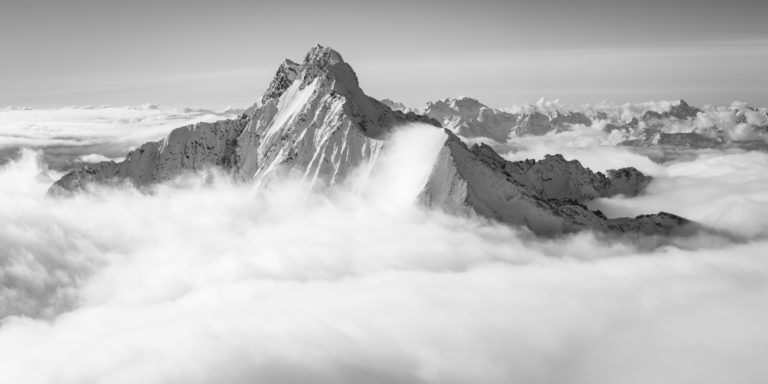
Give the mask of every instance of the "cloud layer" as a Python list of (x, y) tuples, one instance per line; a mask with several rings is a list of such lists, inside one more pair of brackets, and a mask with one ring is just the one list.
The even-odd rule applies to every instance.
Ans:
[[(696, 153), (672, 163), (660, 164), (621, 148), (582, 144), (581, 151), (589, 164), (636, 163), (654, 171), (657, 178), (646, 197), (599, 201), (613, 213), (655, 209), (681, 210), (713, 226), (724, 216), (732, 232), (752, 240), (739, 243), (698, 242), (641, 250), (626, 242), (604, 240), (587, 233), (556, 240), (538, 240), (507, 226), (420, 209), (409, 202), (428, 168), (410, 167), (402, 178), (391, 170), (408, 164), (427, 162), (442, 138), (429, 132), (407, 129), (393, 139), (394, 146), (369, 173), (361, 169), (359, 182), (333, 191), (317, 192), (287, 180), (257, 193), (212, 172), (163, 184), (147, 195), (128, 188), (108, 188), (67, 199), (50, 199), (43, 196), (50, 183), (40, 152), (27, 151), (0, 170), (0, 382), (49, 383), (249, 383), (253, 382), (574, 383), (763, 383), (768, 374), (763, 358), (768, 350), (768, 260), (765, 256), (768, 215), (745, 214), (765, 204), (764, 154), (741, 152), (720, 156)], [(734, 213), (728, 197), (750, 205)]]
[[(334, 191), (309, 191), (304, 185), (286, 180), (257, 193), (248, 185), (237, 184), (213, 172), (172, 181), (145, 195), (128, 188), (97, 189), (91, 194), (58, 200), (44, 197), (53, 176), (71, 164), (122, 157), (128, 148), (163, 135), (176, 126), (234, 116), (238, 111), (217, 112), (147, 106), (118, 108), (7, 109), (0, 111), (0, 354), (0, 382), (69, 383), (369, 382), (694, 383), (763, 383), (768, 376), (762, 357), (768, 352), (768, 309), (763, 305), (768, 299), (768, 203), (768, 155), (759, 152), (682, 151), (664, 154), (621, 147), (597, 125), (537, 138), (521, 138), (507, 145), (507, 159), (538, 158), (557, 151), (598, 171), (632, 165), (655, 177), (646, 194), (632, 199), (617, 197), (592, 203), (611, 217), (666, 210), (734, 235), (740, 242), (701, 238), (650, 249), (585, 233), (557, 240), (537, 240), (522, 231), (471, 218), (455, 217), (419, 208), (411, 204), (443, 138), (437, 130), (408, 129), (399, 133), (376, 167), (361, 169), (354, 183)], [(730, 121), (726, 112), (709, 109), (697, 120), (715, 116)], [(632, 108), (623, 105), (611, 113), (616, 118)]]
[[(86, 107), (69, 107), (52, 109), (6, 108), (0, 109), (0, 165), (14, 156), (18, 147), (37, 148), (42, 149), (47, 164), (59, 168), (71, 167), (73, 162), (90, 162), (98, 156), (105, 158), (119, 158), (125, 155), (128, 149), (148, 141), (160, 139), (174, 128), (203, 121), (208, 122), (235, 117), (241, 111), (230, 109), (216, 112), (204, 109), (194, 109), (182, 107), (166, 107), (153, 104), (131, 107), (114, 107), (108, 106)], [(78, 156), (90, 156), (82, 159)]]

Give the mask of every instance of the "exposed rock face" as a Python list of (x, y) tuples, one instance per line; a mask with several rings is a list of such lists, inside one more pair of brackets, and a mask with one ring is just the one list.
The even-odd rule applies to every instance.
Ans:
[(208, 167), (219, 167), (245, 180), (266, 177), (281, 171), (292, 173), (313, 181), (320, 180), (333, 184), (344, 178), (349, 170), (376, 156), (393, 126), (411, 122), (422, 122), (439, 126), (438, 122), (420, 115), (392, 110), (380, 102), (365, 95), (360, 88), (356, 74), (336, 51), (318, 45), (311, 49), (301, 65), (289, 60), (282, 63), (263, 97), (237, 121), (202, 124), (176, 129), (164, 140), (143, 145), (120, 163), (108, 162), (85, 166), (68, 174), (56, 183), (53, 192), (82, 189), (88, 183), (126, 180), (140, 186), (168, 179), (187, 171), (193, 171)]
[(651, 235), (665, 235), (682, 233), (689, 224), (687, 220), (665, 213), (627, 218), (608, 219), (599, 212), (588, 210), (582, 203), (595, 198), (623, 194), (634, 196), (646, 186), (650, 179), (631, 167), (609, 172), (607, 176), (582, 167), (577, 161), (567, 161), (560, 155), (548, 156), (542, 161), (529, 160), (516, 162), (506, 161), (486, 145), (476, 145), (470, 148), (454, 135), (450, 134), (439, 155), (438, 160), (420, 197), (426, 205), (442, 208), (449, 212), (468, 214), (472, 213), (510, 224), (527, 227), (538, 235), (551, 236), (578, 231), (587, 228), (608, 232), (630, 232)]

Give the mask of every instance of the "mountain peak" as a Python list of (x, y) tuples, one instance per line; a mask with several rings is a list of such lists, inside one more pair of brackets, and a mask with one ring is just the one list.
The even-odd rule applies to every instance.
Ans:
[(671, 107), (668, 115), (672, 116), (681, 120), (686, 120), (690, 118), (695, 118), (701, 110), (688, 104), (684, 99), (680, 99), (678, 104)]
[(461, 109), (465, 109), (467, 108), (477, 110), (481, 108), (487, 108), (487, 106), (483, 104), (478, 100), (473, 98), (467, 97), (461, 97), (452, 99), (451, 104), (457, 108)]
[(302, 89), (318, 78), (326, 78), (339, 84), (343, 88), (359, 90), (359, 82), (355, 72), (343, 59), (341, 55), (333, 49), (318, 44), (311, 48), (305, 56), (301, 65), (289, 59), (285, 59), (278, 69), (273, 79), (261, 100), (263, 104), (272, 99), (279, 99), (294, 81), (298, 79)]
[(311, 63), (323, 68), (329, 65), (344, 63), (344, 61), (340, 53), (329, 47), (325, 47), (319, 44), (317, 44), (311, 48), (305, 56), (304, 61), (304, 65)]

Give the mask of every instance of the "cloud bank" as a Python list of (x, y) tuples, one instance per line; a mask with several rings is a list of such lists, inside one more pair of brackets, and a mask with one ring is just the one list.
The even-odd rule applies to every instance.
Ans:
[[(259, 192), (211, 172), (175, 180), (144, 194), (126, 187), (101, 188), (66, 200), (43, 197), (50, 183), (41, 153), (27, 150), (0, 170), (0, 382), (49, 383), (250, 383), (254, 382), (569, 383), (763, 383), (768, 375), (763, 359), (768, 349), (768, 260), (765, 256), (768, 215), (738, 214), (730, 230), (751, 240), (738, 243), (702, 242), (641, 250), (628, 243), (602, 239), (586, 233), (555, 240), (537, 240), (515, 229), (475, 219), (451, 216), (409, 204), (426, 169), (411, 167), (401, 178), (391, 170), (409, 164), (427, 162), (442, 141), (435, 131), (405, 130), (392, 139), (395, 144), (373, 168), (360, 170), (358, 182), (334, 191), (310, 191), (300, 183), (285, 180)], [(723, 156), (695, 154), (694, 158), (660, 165), (632, 152), (601, 152), (601, 145), (583, 145), (594, 153), (589, 161), (597, 164), (616, 155), (654, 169), (657, 178), (646, 197), (599, 202), (618, 211), (645, 210), (669, 198), (672, 206), (694, 212), (731, 194), (735, 200), (765, 199), (764, 155), (744, 152)], [(726, 202), (717, 202), (700, 219), (711, 224), (733, 212)], [(706, 198), (694, 199), (684, 191), (710, 185)], [(737, 180), (751, 177), (749, 187), (734, 192)]]
[[(17, 149), (21, 147), (41, 149), (47, 164), (60, 169), (71, 167), (74, 162), (89, 162), (97, 156), (111, 159), (122, 157), (132, 147), (161, 138), (177, 127), (200, 122), (209, 122), (236, 117), (241, 111), (229, 108), (222, 111), (215, 111), (182, 107), (167, 107), (154, 104), (146, 104), (139, 106), (120, 107), (102, 106), (70, 107), (47, 109), (37, 109), (10, 107), (0, 109), (0, 165), (17, 154)], [(77, 158), (84, 155), (92, 158)]]

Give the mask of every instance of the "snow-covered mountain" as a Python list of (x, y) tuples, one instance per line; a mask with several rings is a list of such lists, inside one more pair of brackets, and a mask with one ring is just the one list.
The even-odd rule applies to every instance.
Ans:
[[(555, 235), (589, 228), (602, 231), (650, 234), (677, 234), (689, 227), (687, 220), (668, 214), (647, 215), (634, 218), (608, 219), (599, 212), (587, 209), (583, 204), (590, 199), (619, 195), (634, 196), (641, 192), (651, 179), (632, 167), (596, 174), (576, 161), (566, 161), (562, 156), (554, 155), (538, 161), (508, 162), (487, 145), (469, 147), (452, 132), (481, 136), (490, 132), (499, 139), (511, 134), (541, 134), (551, 127), (566, 127), (570, 124), (587, 124), (590, 120), (582, 113), (540, 113), (515, 114), (491, 109), (472, 99), (448, 100), (429, 104), (423, 115), (393, 109), (381, 102), (364, 94), (354, 71), (335, 50), (317, 45), (312, 48), (300, 64), (289, 60), (282, 63), (264, 95), (237, 119), (191, 125), (175, 129), (163, 140), (147, 143), (129, 153), (123, 162), (109, 161), (86, 165), (69, 173), (53, 184), (51, 194), (58, 194), (82, 190), (90, 184), (128, 181), (139, 187), (170, 179), (184, 173), (216, 167), (245, 182), (259, 182), (277, 175), (290, 174), (313, 184), (332, 185), (340, 183), (359, 165), (375, 163), (394, 127), (414, 122), (446, 127), (446, 140), (424, 183), (420, 198), (425, 205), (463, 214), (476, 214), (513, 225), (525, 226), (540, 235)], [(511, 131), (494, 129), (512, 123)]]
[(438, 125), (438, 123), (422, 116), (393, 110), (377, 100), (365, 95), (361, 89), (355, 72), (342, 58), (340, 54), (329, 48), (317, 46), (309, 51), (301, 65), (287, 60), (282, 64), (262, 99), (247, 111), (248, 125), (238, 139), (237, 148), (237, 171), (243, 178), (264, 177), (271, 173), (283, 170), (300, 173), (304, 178), (315, 181), (321, 179), (332, 184), (343, 179), (349, 170), (375, 157), (382, 146), (383, 140), (394, 126), (416, 121)]
[(350, 170), (374, 158), (381, 149), (386, 135), (394, 126), (415, 121), (438, 125), (436, 121), (415, 114), (394, 111), (378, 101), (365, 95), (360, 88), (356, 74), (335, 50), (317, 45), (308, 52), (302, 64), (287, 60), (281, 65), (264, 95), (238, 119), (211, 123), (201, 123), (176, 129), (164, 140), (148, 143), (129, 153), (121, 163), (105, 162), (77, 169), (56, 182), (54, 190), (76, 190), (91, 182), (104, 182), (114, 179), (126, 179), (139, 186), (169, 179), (186, 171), (194, 171), (213, 166), (221, 167), (244, 180), (262, 179), (273, 176), (274, 172), (287, 172), (301, 175), (305, 179), (333, 184), (343, 179)]

